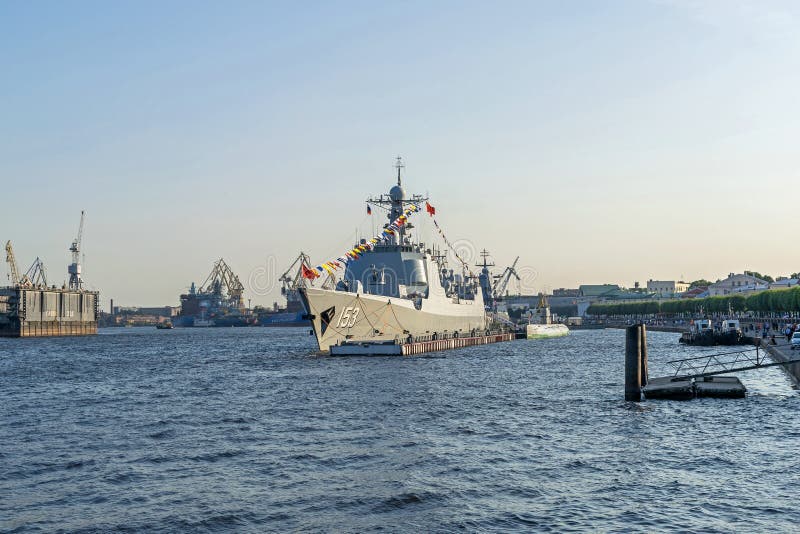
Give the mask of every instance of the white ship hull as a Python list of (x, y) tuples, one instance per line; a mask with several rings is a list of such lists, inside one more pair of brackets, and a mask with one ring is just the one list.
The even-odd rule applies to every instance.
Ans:
[(569, 334), (569, 330), (564, 324), (530, 324), (526, 326), (526, 334), (528, 339), (538, 339), (560, 337), (565, 336)]
[(411, 300), (406, 299), (312, 288), (304, 288), (299, 291), (308, 314), (313, 317), (311, 323), (321, 352), (329, 352), (331, 346), (347, 341), (399, 341), (403, 342), (414, 339), (449, 336), (457, 332), (460, 337), (484, 331), (488, 326), (482, 299), (456, 301), (443, 295), (423, 300), (421, 309), (417, 309)]

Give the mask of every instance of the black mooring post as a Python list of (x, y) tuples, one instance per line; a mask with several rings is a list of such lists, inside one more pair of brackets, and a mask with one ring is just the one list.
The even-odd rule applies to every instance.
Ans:
[(641, 342), (642, 338), (640, 325), (633, 325), (626, 328), (625, 367), (625, 401), (641, 402), (641, 378), (642, 374), (641, 363)]
[(642, 387), (646, 386), (648, 382), (649, 375), (648, 368), (648, 355), (647, 342), (646, 325), (642, 324), (640, 332), (641, 332), (641, 343), (640, 347), (641, 361), (641, 380), (640, 382)]

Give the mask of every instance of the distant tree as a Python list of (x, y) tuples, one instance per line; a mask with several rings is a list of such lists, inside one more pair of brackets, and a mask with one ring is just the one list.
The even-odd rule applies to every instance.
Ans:
[(753, 271), (745, 271), (744, 274), (746, 275), (753, 276), (762, 280), (772, 283), (775, 281), (774, 278), (768, 275), (762, 275), (761, 273)]
[(798, 272), (790, 275), (790, 279), (791, 278), (795, 279), (800, 278), (800, 272)]
[(693, 288), (703, 286), (707, 286), (711, 285), (711, 282), (707, 280), (703, 279), (692, 281), (689, 288)]

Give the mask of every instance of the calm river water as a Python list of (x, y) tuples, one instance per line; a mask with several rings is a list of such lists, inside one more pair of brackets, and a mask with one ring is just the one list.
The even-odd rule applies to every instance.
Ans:
[[(306, 531), (325, 532), (410, 531), (796, 531), (800, 527), (798, 462), (800, 397), (781, 370), (771, 369), (741, 375), (749, 390), (747, 399), (630, 403), (623, 402), (623, 330), (573, 332), (568, 338), (506, 343), (409, 358), (326, 358), (314, 356), (312, 340), (305, 329), (109, 329), (92, 338), (0, 339), (0, 531)], [(703, 350), (677, 345), (678, 334), (649, 333), (651, 375), (665, 372), (664, 361)]]

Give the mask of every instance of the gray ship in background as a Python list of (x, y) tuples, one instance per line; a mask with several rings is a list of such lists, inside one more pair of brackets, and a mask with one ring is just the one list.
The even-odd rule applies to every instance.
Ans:
[(212, 270), (199, 288), (192, 282), (188, 292), (180, 296), (181, 307), (179, 315), (174, 318), (174, 326), (181, 327), (235, 327), (254, 326), (257, 318), (244, 305), (244, 285), (222, 257), (214, 263)]
[(84, 223), (84, 212), (82, 212), (78, 234), (69, 249), (72, 254), (72, 261), (67, 270), (69, 281), (60, 287), (48, 284), (46, 269), (43, 262), (37, 257), (26, 273), (22, 274), (18, 266), (11, 242), (7, 242), (5, 248), (9, 272), (10, 286), (0, 288), (0, 337), (32, 337), (89, 335), (97, 333), (99, 292), (84, 289), (80, 258)]
[[(507, 327), (494, 322), (492, 314), (487, 311), (484, 299), (484, 288), (464, 263), (461, 274), (448, 267), (445, 254), (435, 247), (415, 240), (409, 231), (414, 225), (407, 223), (347, 263), (343, 275), (337, 280), (330, 274), (321, 287), (308, 286), (297, 288), (321, 352), (326, 353), (333, 347), (346, 343), (402, 343), (480, 335), (491, 329)], [(412, 205), (419, 207), (428, 200), (419, 195), (409, 196), (403, 188), (401, 177), (402, 162), (397, 158), (397, 182), (387, 194), (367, 201), (368, 205), (377, 206), (387, 211), (387, 228)], [(368, 242), (362, 239), (359, 244), (364, 247)]]

